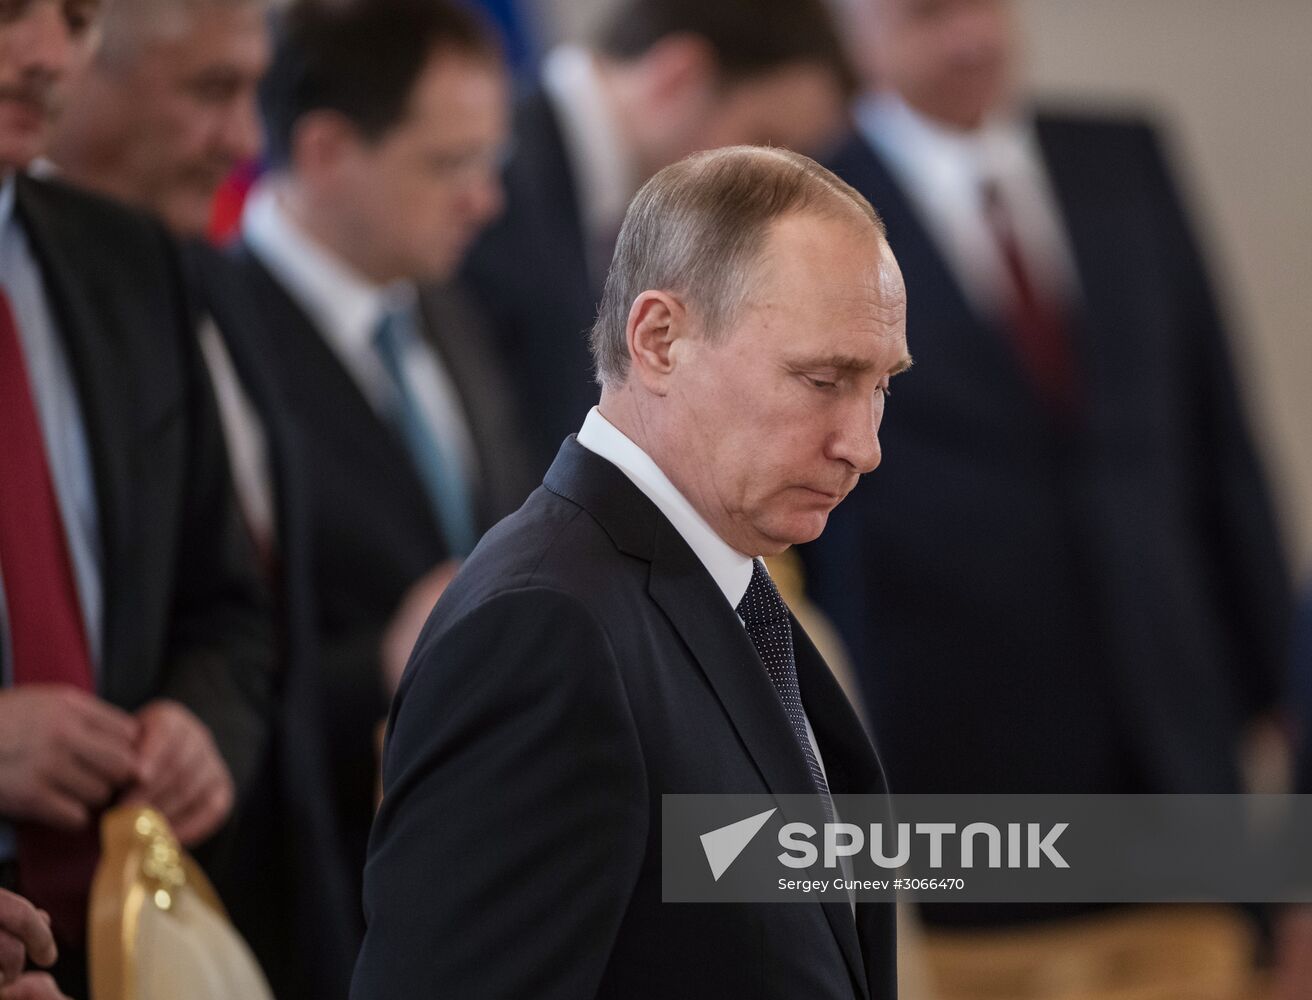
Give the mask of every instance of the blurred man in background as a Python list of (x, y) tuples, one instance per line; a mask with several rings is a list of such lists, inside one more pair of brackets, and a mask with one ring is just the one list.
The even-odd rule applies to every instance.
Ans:
[[(887, 475), (863, 484), (809, 557), (813, 595), (841, 626), (857, 660), (894, 789), (903, 792), (1226, 792), (1239, 790), (1237, 750), (1244, 727), (1276, 706), (1290, 599), (1285, 564), (1229, 358), (1229, 347), (1195, 240), (1153, 130), (1140, 121), (1037, 113), (1024, 104), (1017, 78), (1018, 47), (1012, 5), (1004, 0), (863, 0), (852, 27), (871, 93), (856, 108), (857, 131), (830, 164), (879, 208), (906, 276), (917, 371), (899, 389), (885, 443)], [(993, 924), (1043, 913), (935, 905), (924, 910), (934, 924)], [(926, 742), (927, 725), (945, 738)]]
[(629, 0), (613, 5), (586, 47), (563, 47), (545, 57), (541, 88), (522, 103), (515, 117), (513, 154), (505, 172), (507, 210), (478, 243), (466, 272), (493, 322), (499, 348), (530, 426), (533, 472), (540, 477), (566, 435), (573, 432), (597, 397), (586, 340), (626, 205), (643, 182), (661, 168), (694, 151), (732, 144), (770, 144), (812, 153), (828, 144), (841, 127), (847, 78), (840, 46), (823, 0)]
[(234, 167), (258, 155), (261, 143), (254, 91), (269, 58), (264, 0), (121, 0), (108, 11), (100, 47), (73, 94), (50, 143), (49, 156), (69, 180), (152, 210), (177, 233), (203, 234), (209, 224), (215, 193)]
[[(528, 495), (512, 412), (474, 310), (447, 284), (471, 239), (502, 204), (497, 169), (506, 134), (508, 92), (499, 54), (480, 23), (457, 5), (433, 0), (373, 0), (343, 4), (299, 3), (286, 10), (278, 25), (273, 61), (260, 90), (271, 169), (247, 201), (233, 274), (258, 342), (257, 366), (300, 435), (299, 467), (311, 502), (306, 510), (318, 667), (322, 681), (334, 809), (340, 818), (359, 934), (359, 880), (377, 787), (376, 731), (423, 619), (482, 532)], [(233, 429), (259, 455), (259, 427)]]
[(153, 211), (184, 243), (201, 347), (214, 383), (245, 523), (279, 596), (280, 648), (277, 725), (228, 845), (240, 871), (220, 872), (215, 881), (233, 921), (255, 950), (278, 996), (329, 998), (344, 994), (358, 929), (354, 866), (347, 862), (331, 791), (322, 685), (314, 635), (310, 534), (310, 490), (301, 461), (301, 431), (266, 369), (264, 338), (271, 335), (232, 261), (203, 242), (219, 187), (233, 169), (261, 152), (256, 89), (271, 57), (264, 0), (116, 0), (103, 20), (103, 41), (51, 137), (51, 160), (65, 180)]
[(0, 448), (0, 650), (5, 688), (0, 693), (0, 882), (15, 884), (50, 913), (62, 948), (56, 976), (67, 993), (85, 995), (85, 903), (98, 850), (98, 812), (113, 799), (156, 805), (186, 845), (203, 844), (220, 828), (251, 779), (265, 742), (272, 654), (263, 593), (233, 503), (218, 422), (189, 321), (178, 261), (158, 226), (117, 206), (21, 172), (43, 152), (70, 79), (93, 53), (100, 14), (95, 4), (33, 0), (6, 7), (0, 20)]

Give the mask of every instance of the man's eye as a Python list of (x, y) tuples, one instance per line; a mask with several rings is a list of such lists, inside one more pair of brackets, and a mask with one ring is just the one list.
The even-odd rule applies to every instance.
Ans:
[(82, 2), (65, 3), (64, 12), (64, 18), (70, 32), (75, 38), (88, 33), (97, 26), (98, 16), (97, 4)]
[(814, 378), (807, 376), (808, 383), (817, 389), (828, 390), (836, 388), (836, 383), (831, 381), (827, 381)]
[(25, 17), (32, 7), (30, 0), (0, 0), (0, 24), (15, 22)]

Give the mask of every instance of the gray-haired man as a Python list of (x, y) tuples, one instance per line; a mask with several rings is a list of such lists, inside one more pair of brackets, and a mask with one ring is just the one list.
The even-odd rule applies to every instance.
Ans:
[[(442, 598), (420, 639), (393, 708), (383, 804), (374, 828), (365, 883), (367, 935), (353, 981), (354, 1000), (431, 997), (743, 997), (845, 998), (895, 995), (891, 906), (860, 904), (672, 906), (661, 902), (660, 806), (662, 793), (874, 793), (884, 788), (880, 766), (851, 708), (757, 559), (818, 536), (830, 512), (880, 457), (877, 435), (890, 376), (907, 366), (902, 278), (868, 202), (798, 153), (739, 147), (694, 156), (655, 175), (626, 214), (593, 342), (604, 394), (526, 505), (488, 534)], [(756, 613), (767, 606), (777, 612), (768, 640)]]

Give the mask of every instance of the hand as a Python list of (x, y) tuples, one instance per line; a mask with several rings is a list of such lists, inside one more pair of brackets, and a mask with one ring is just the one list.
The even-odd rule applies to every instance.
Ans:
[(12, 819), (28, 820), (63, 829), (82, 829), (89, 823), (92, 811), (104, 806), (119, 789), (137, 780), (137, 756), (134, 747), (140, 728), (130, 715), (84, 691), (65, 685), (31, 684), (0, 691), (0, 814)]
[(179, 841), (185, 846), (192, 846), (211, 836), (227, 818), (234, 804), (233, 782), (207, 728), (184, 706), (172, 700), (155, 700), (136, 712), (141, 734), (138, 749), (139, 782), (127, 790), (125, 800), (143, 802), (159, 810), (167, 819)]
[(384, 685), (389, 697), (396, 692), (411, 652), (433, 607), (455, 575), (460, 565), (459, 560), (448, 560), (440, 564), (411, 586), (384, 633), (381, 646), (381, 661)]
[(1275, 1000), (1312, 1000), (1312, 905), (1295, 905), (1288, 908), (1280, 917), (1277, 924), (1276, 943), (1276, 967), (1273, 988), (1270, 995)]
[(16, 981), (0, 989), (0, 1000), (71, 1000), (61, 992), (51, 976), (45, 973), (26, 973), (19, 976)]
[(50, 917), (25, 898), (0, 888), (0, 986), (14, 984), (22, 973), (28, 958), (42, 966), (51, 966), (57, 957), (56, 945), (50, 928)]

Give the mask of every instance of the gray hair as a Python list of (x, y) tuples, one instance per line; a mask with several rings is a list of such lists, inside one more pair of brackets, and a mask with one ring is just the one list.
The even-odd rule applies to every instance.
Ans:
[(884, 239), (884, 226), (869, 201), (835, 175), (806, 156), (783, 149), (737, 146), (695, 154), (660, 171), (642, 187), (627, 210), (590, 340), (597, 380), (603, 387), (616, 388), (628, 378), (629, 364), (626, 330), (631, 305), (644, 290), (662, 290), (681, 297), (699, 309), (705, 337), (720, 337), (752, 293), (759, 260), (774, 221), (800, 212), (849, 220)]
[(143, 44), (180, 37), (191, 30), (192, 18), (196, 12), (213, 8), (236, 8), (253, 6), (270, 9), (283, 5), (283, 0), (111, 0), (105, 5), (100, 21), (101, 37), (95, 58), (102, 67), (119, 68), (126, 66), (137, 57)]

